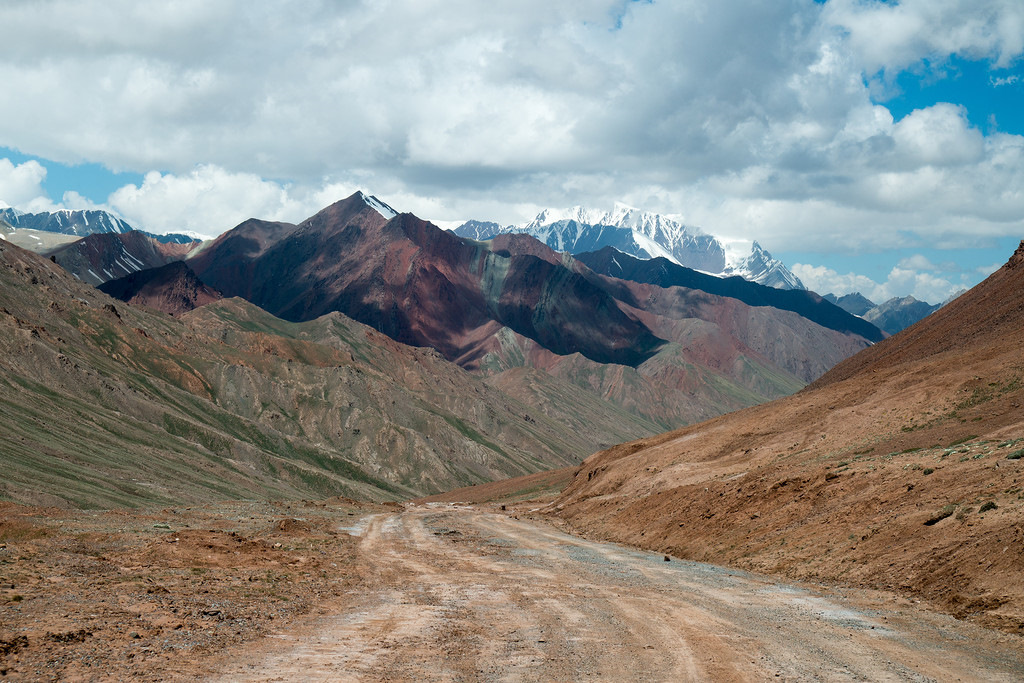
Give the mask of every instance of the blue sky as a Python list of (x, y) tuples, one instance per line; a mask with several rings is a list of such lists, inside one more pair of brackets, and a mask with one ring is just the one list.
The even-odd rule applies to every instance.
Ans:
[(715, 235), (760, 242), (820, 293), (860, 291), (876, 300), (910, 294), (934, 302), (975, 283), (1008, 258), (1024, 234), (1024, 10), (1019, 0), (827, 0), (647, 2), (586, 0), (571, 3), (384, 0), (373, 3), (182, 2), (137, 4), (126, 0), (11, 1), (0, 6), (0, 79), (8, 96), (0, 109), (0, 201), (24, 211), (105, 207), (142, 229), (215, 235), (252, 216), (296, 222), (359, 188), (441, 225), (471, 218), (520, 223), (547, 207), (609, 208), (616, 202), (676, 216)]

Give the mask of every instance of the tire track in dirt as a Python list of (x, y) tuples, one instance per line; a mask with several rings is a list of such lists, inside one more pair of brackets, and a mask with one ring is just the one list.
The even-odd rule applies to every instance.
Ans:
[(662, 556), (572, 537), (533, 523), (465, 507), (429, 505), (367, 519), (361, 533), (358, 567), (364, 582), (335, 613), (306, 629), (263, 640), (221, 671), (223, 680), (440, 681), (650, 680), (763, 680), (840, 681), (1021, 680), (1024, 676), (1024, 647), (1002, 635), (920, 610), (886, 610), (852, 606), (849, 601), (734, 570), (677, 560), (666, 563)]

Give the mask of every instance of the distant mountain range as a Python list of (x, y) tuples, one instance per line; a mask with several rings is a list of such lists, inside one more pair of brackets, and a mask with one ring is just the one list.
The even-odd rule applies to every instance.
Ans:
[[(93, 234), (112, 233), (124, 233), (136, 230), (125, 221), (104, 210), (59, 210), (51, 212), (27, 213), (8, 207), (0, 209), (0, 224), (5, 223), (16, 229), (71, 235), (82, 237)], [(159, 242), (185, 244), (200, 241), (195, 237), (190, 235), (175, 233), (160, 235), (145, 233)]]
[(612, 211), (605, 212), (578, 207), (566, 210), (545, 209), (534, 220), (518, 225), (502, 226), (494, 222), (468, 221), (454, 230), (456, 234), (476, 240), (488, 240), (500, 234), (529, 234), (556, 251), (577, 254), (597, 251), (605, 247), (612, 247), (624, 253), (644, 259), (660, 257), (680, 265), (711, 274), (725, 276), (737, 275), (757, 283), (783, 289), (806, 289), (801, 281), (779, 261), (773, 257), (756, 242), (751, 243), (748, 253), (738, 248), (738, 243), (727, 243), (694, 227), (688, 226), (672, 217), (644, 211), (618, 204)]
[(52, 212), (24, 213), (12, 208), (2, 208), (0, 212), (0, 218), (15, 228), (22, 228), (82, 236), (95, 233), (124, 233), (133, 229), (130, 225), (108, 212), (100, 210), (60, 210)]
[(826, 294), (824, 298), (851, 313), (867, 320), (890, 335), (894, 334), (916, 323), (941, 308), (944, 304), (933, 305), (918, 300), (911, 296), (892, 298), (881, 304), (876, 304), (857, 292), (839, 297), (833, 294)]

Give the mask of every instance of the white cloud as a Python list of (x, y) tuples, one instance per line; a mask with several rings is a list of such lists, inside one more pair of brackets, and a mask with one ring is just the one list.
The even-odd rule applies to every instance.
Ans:
[(1012, 85), (1020, 81), (1020, 77), (1015, 74), (1005, 77), (990, 77), (990, 84), (994, 87), (1000, 87), (1008, 85)]
[(847, 32), (850, 47), (862, 62), (869, 76), (883, 69), (896, 71), (913, 66), (926, 59), (943, 59), (953, 54), (971, 58), (991, 58), (999, 68), (1007, 66), (1024, 51), (1024, 7), (1016, 0), (902, 0), (898, 3), (892, 3), (857, 0), (829, 0), (824, 9), (826, 22)]
[(794, 264), (791, 269), (809, 289), (823, 294), (832, 293), (838, 296), (858, 292), (878, 305), (894, 297), (912, 296), (919, 300), (935, 304), (944, 302), (953, 294), (963, 288), (964, 284), (935, 274), (936, 267), (922, 256), (918, 255), (904, 260), (889, 272), (886, 281), (879, 283), (868, 277), (854, 273), (840, 273), (828, 267), (803, 264)]
[(919, 253), (914, 255), (901, 259), (897, 265), (898, 268), (903, 269), (921, 271), (935, 271), (939, 270), (938, 266), (932, 263), (930, 259)]
[(187, 231), (214, 237), (253, 216), (267, 220), (298, 221), (312, 213), (303, 202), (290, 195), (289, 188), (251, 174), (231, 173), (213, 165), (202, 165), (183, 175), (147, 173), (141, 186), (130, 184), (113, 191), (108, 200), (109, 206), (131, 224), (157, 233)]
[[(855, 252), (898, 246), (960, 245), (1024, 231), (1024, 137), (974, 129), (960, 103), (933, 105), (896, 120), (864, 83), (959, 56), (1005, 67), (1024, 52), (1024, 8), (1018, 0), (904, 0), (897, 4), (856, 0), (748, 2), (738, 0), (638, 3), (624, 0), (494, 3), (429, 0), (297, 4), (258, 0), (140, 4), (131, 0), (55, 0), (0, 3), (4, 35), (0, 79), (16, 106), (0, 107), (0, 145), (64, 163), (91, 162), (147, 174), (142, 183), (115, 191), (104, 203), (148, 230), (219, 232), (250, 216), (296, 221), (359, 188), (376, 194), (397, 208), (436, 220), (475, 218), (511, 223), (528, 218), (543, 206), (609, 205), (615, 200), (683, 217), (711, 232), (758, 240), (772, 251), (842, 249)], [(46, 200), (39, 183), (31, 182), (12, 203)], [(85, 206), (87, 199), (70, 193), (60, 199), (67, 206)]]
[(54, 207), (53, 203), (47, 198), (42, 186), (46, 176), (46, 169), (39, 162), (32, 160), (16, 165), (6, 158), (0, 158), (0, 202), (26, 212), (34, 212), (50, 210)]

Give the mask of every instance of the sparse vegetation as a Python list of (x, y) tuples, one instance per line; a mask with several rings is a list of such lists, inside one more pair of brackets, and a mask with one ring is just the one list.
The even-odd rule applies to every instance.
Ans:
[(979, 513), (983, 513), (992, 510), (997, 509), (998, 505), (993, 501), (989, 501), (983, 504), (982, 504), (978, 511)]
[(1024, 458), (1024, 449), (1019, 449), (1014, 451), (1007, 455), (1006, 459), (1011, 460), (1016, 460)]

